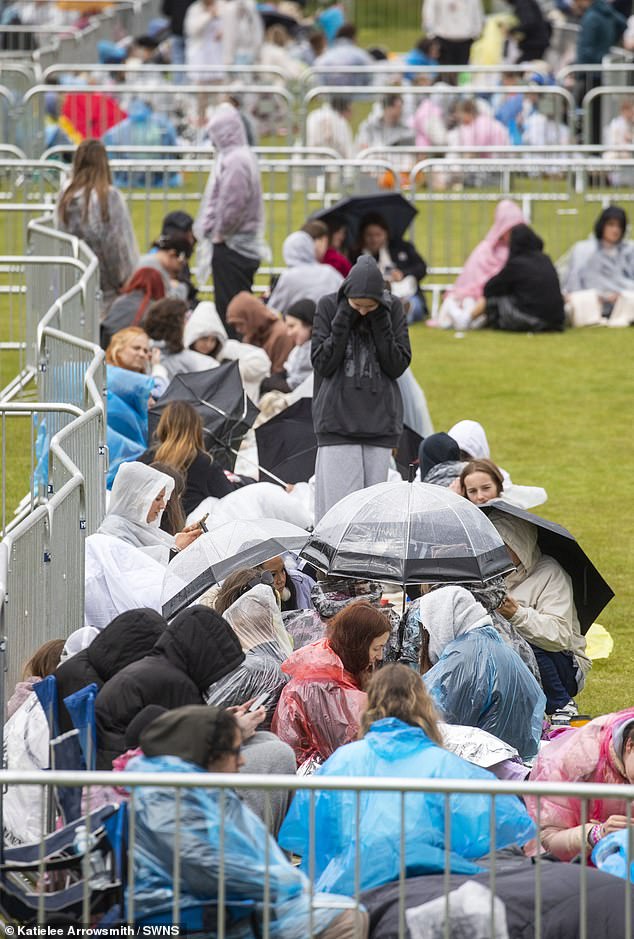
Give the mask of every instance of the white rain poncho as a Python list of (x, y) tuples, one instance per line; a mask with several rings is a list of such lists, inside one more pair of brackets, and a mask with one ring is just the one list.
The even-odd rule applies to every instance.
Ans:
[(207, 704), (225, 707), (241, 704), (266, 692), (269, 696), (265, 702), (268, 719), (264, 726), (270, 722), (282, 689), (289, 678), (282, 672), (281, 665), (292, 652), (292, 643), (284, 628), (280, 611), (271, 587), (264, 584), (259, 584), (240, 597), (223, 613), (224, 617), (234, 630), (245, 653), (245, 660), (238, 668), (210, 687), (205, 696)]
[(162, 510), (152, 522), (146, 521), (153, 502), (163, 490), (166, 503), (174, 490), (174, 479), (145, 464), (137, 462), (121, 463), (113, 484), (108, 511), (97, 533), (116, 537), (136, 547), (154, 559), (164, 564), (169, 563), (169, 550), (174, 547), (174, 538), (160, 529)]
[(97, 533), (86, 539), (84, 623), (102, 630), (118, 615), (129, 610), (142, 607), (161, 612), (161, 594), (166, 565), (119, 538)]

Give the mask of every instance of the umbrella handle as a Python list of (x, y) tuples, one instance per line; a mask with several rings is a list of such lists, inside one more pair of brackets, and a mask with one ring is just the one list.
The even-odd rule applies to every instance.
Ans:
[(228, 447), (235, 456), (240, 455), (242, 459), (260, 472), (263, 473), (275, 482), (286, 488), (288, 484), (280, 478), (266, 469), (256, 462), (241, 454), (233, 447)]

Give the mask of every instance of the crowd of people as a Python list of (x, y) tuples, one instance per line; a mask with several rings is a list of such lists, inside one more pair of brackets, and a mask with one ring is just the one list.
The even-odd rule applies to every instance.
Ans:
[[(547, 500), (544, 488), (517, 484), (493, 458), (484, 427), (469, 417), (435, 433), (412, 366), (411, 336), (422, 321), (439, 328), (537, 333), (562, 331), (566, 325), (622, 327), (634, 324), (634, 252), (623, 207), (603, 207), (590, 234), (555, 265), (517, 202), (501, 200), (431, 320), (425, 297), (426, 261), (378, 197), (360, 217), (320, 211), (283, 239), (284, 269), (267, 285), (255, 280), (265, 258), (263, 190), (249, 120), (240, 101), (228, 100), (214, 110), (205, 128), (217, 158), (196, 218), (179, 209), (166, 214), (152, 244), (139, 245), (129, 206), (110, 169), (106, 141), (87, 138), (76, 147), (69, 177), (55, 203), (55, 225), (89, 245), (99, 263), (100, 340), (107, 365), (107, 513), (85, 543), (85, 626), (34, 651), (8, 703), (3, 757), (7, 768), (47, 770), (58, 741), (79, 733), (74, 696), (91, 688), (95, 735), (66, 768), (155, 774), (196, 773), (454, 780), (634, 784), (634, 708), (596, 717), (579, 715), (577, 701), (590, 672), (585, 620), (569, 566), (549, 552), (528, 510)], [(215, 904), (221, 876), (231, 932), (231, 907), (251, 902), (250, 914), (280, 939), (368, 937), (369, 914), (350, 898), (400, 879), (447, 873), (477, 877), (506, 849), (514, 858), (513, 877), (527, 877), (532, 857), (593, 863), (606, 839), (627, 839), (632, 811), (626, 797), (591, 798), (519, 796), (396, 791), (223, 789), (205, 784), (183, 790), (176, 814), (173, 791), (150, 783), (136, 787), (93, 787), (83, 793), (83, 812), (126, 803), (134, 810), (133, 896), (136, 917)], [(325, 539), (351, 495), (402, 477), (450, 501), (454, 513), (482, 511), (505, 559), (504, 573), (481, 580), (439, 574), (394, 586), (394, 576), (349, 576), (311, 565), (295, 550), (247, 560), (215, 555), (214, 535), (232, 524), (273, 521)], [(124, 55), (148, 70), (170, 52), (173, 65), (187, 64), (202, 84), (205, 67), (266, 64), (289, 71), (311, 65), (334, 85), (356, 84), (338, 69), (378, 61), (361, 47), (340, 3), (326, 1), (309, 29), (299, 10), (248, 0), (164, 2), (170, 42), (141, 37)], [(451, 86), (419, 103), (389, 93), (352, 134), (350, 99), (336, 93), (307, 117), (309, 144), (334, 147), (345, 159), (365, 148), (502, 146), (544, 133), (539, 95), (514, 94), (515, 72), (488, 96), (452, 99)], [(486, 24), (480, 0), (424, 0), (422, 21), (427, 34), (404, 59), (407, 66), (466, 65), (484, 39)], [(312, 464), (290, 480), (264, 468), (258, 430), (308, 398)], [(503, 46), (507, 63), (545, 59), (551, 36), (550, 22), (534, 0), (513, 0)], [(38, 841), (47, 825), (36, 789), (10, 785), (2, 798), (5, 847)], [(606, 49), (620, 39), (620, 11), (605, 0), (559, 0), (558, 13), (581, 17), (580, 50), (603, 16)], [(37, 24), (40, 4), (4, 4), (3, 16)], [(627, 104), (609, 132), (614, 149), (629, 145)], [(569, 898), (568, 864), (551, 864), (552, 889)], [(236, 381), (238, 420), (222, 397)], [(413, 73), (411, 84), (440, 84), (441, 75)], [(53, 688), (53, 707), (43, 707), (43, 687)], [(182, 594), (188, 596), (174, 613), (167, 606)], [(233, 425), (209, 424), (207, 411)], [(438, 540), (436, 562), (450, 547)]]

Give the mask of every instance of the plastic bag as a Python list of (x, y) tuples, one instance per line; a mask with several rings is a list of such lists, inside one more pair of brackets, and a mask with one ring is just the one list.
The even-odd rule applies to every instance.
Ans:
[(438, 662), (424, 676), (425, 684), (435, 703), (448, 723), (478, 727), (490, 733), (516, 748), (523, 760), (537, 754), (541, 733), (546, 699), (535, 679), (519, 658), (499, 637), (491, 625), (474, 629), (452, 641), (446, 646)]
[[(173, 850), (176, 843), (180, 844), (180, 911), (204, 903), (211, 904), (217, 899), (220, 867), (221, 820), (224, 813), (222, 867), (224, 875), (225, 899), (229, 914), (232, 902), (253, 900), (258, 920), (263, 918), (265, 892), (269, 891), (270, 939), (303, 939), (310, 934), (310, 893), (307, 878), (289, 863), (261, 821), (231, 790), (191, 789), (183, 790), (180, 805), (180, 829), (177, 843), (173, 789), (144, 787), (134, 788), (131, 798), (135, 813), (135, 847), (134, 858), (135, 912), (138, 917), (171, 911), (173, 899)], [(200, 768), (175, 757), (137, 758), (129, 762), (126, 772), (203, 772)], [(329, 909), (313, 909), (314, 933), (321, 933), (341, 911), (335, 904)]]
[(593, 661), (600, 659), (608, 659), (613, 650), (614, 644), (612, 636), (603, 626), (598, 623), (593, 623), (586, 634), (586, 655)]
[[(449, 912), (449, 935), (454, 939), (509, 939), (505, 905), (498, 897), (492, 898), (490, 889), (475, 881), (468, 881), (448, 894)], [(445, 939), (446, 905), (445, 897), (442, 896), (414, 908), (406, 909), (405, 916), (411, 939)], [(491, 904), (493, 898), (494, 932), (491, 931)]]
[[(628, 829), (614, 832), (600, 840), (595, 847), (591, 855), (592, 863), (600, 870), (623, 879), (627, 879), (628, 849), (630, 834)], [(629, 852), (630, 867), (629, 880), (634, 883), (634, 848)]]
[(447, 749), (469, 762), (482, 767), (488, 769), (503, 761), (516, 759), (519, 755), (516, 749), (493, 735), (479, 728), (441, 723), (440, 726), (444, 743)]

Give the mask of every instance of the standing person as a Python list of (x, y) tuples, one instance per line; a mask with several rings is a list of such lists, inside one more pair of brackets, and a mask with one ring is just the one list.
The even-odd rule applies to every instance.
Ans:
[(313, 64), (313, 68), (319, 71), (317, 78), (320, 85), (363, 85), (367, 83), (370, 76), (362, 73), (356, 74), (336, 71), (337, 67), (359, 66), (366, 67), (374, 65), (374, 61), (367, 51), (357, 46), (357, 30), (355, 25), (351, 23), (346, 23), (338, 29), (333, 43), (328, 50), (317, 56)]
[(198, 219), (203, 235), (211, 242), (212, 252), (211, 268), (213, 276), (216, 308), (221, 318), (225, 323), (228, 304), (234, 296), (242, 291), (251, 291), (254, 277), (264, 251), (263, 236), (264, 213), (260, 174), (256, 159), (248, 145), (243, 123), (237, 110), (229, 104), (223, 104), (216, 111), (209, 125), (209, 133), (216, 152), (216, 163), (211, 184), (207, 189), (208, 194)]
[[(615, 4), (606, 0), (575, 0), (574, 5), (575, 12), (581, 16), (577, 44), (576, 64), (580, 66), (586, 65), (600, 65), (612, 46), (618, 45), (627, 25), (627, 19), (615, 8)], [(602, 76), (600, 71), (579, 73), (576, 81), (575, 96), (579, 105), (589, 91), (601, 85)], [(601, 97), (597, 96), (591, 106), (590, 139), (586, 143), (601, 144)]]
[[(163, 15), (170, 20), (171, 33), (170, 42), (170, 55), (172, 65), (181, 66), (185, 64), (185, 51), (184, 22), (187, 11), (193, 0), (163, 0), (162, 7)], [(178, 84), (182, 83), (184, 77), (181, 73), (173, 76), (172, 80)]]
[(428, 36), (436, 38), (440, 47), (439, 64), (460, 66), (469, 64), (470, 51), (473, 41), (481, 36), (484, 26), (484, 13), (481, 0), (424, 0), (423, 9), (423, 27)]
[(82, 142), (77, 149), (73, 160), (72, 179), (59, 196), (55, 212), (56, 225), (62, 230), (85, 241), (95, 254), (99, 262), (99, 277), (102, 296), (101, 307), (102, 319), (109, 307), (138, 264), (139, 253), (131, 219), (123, 196), (112, 184), (112, 178), (106, 150), (99, 140), (88, 139)]
[(222, 29), (223, 51), (224, 64), (229, 66), (236, 65), (251, 65), (260, 61), (264, 36), (263, 21), (254, 0), (230, 0), (224, 4)]
[[(183, 31), (185, 42), (185, 61), (188, 66), (198, 68), (221, 65), (223, 60), (222, 20), (216, 0), (196, 0), (188, 8), (184, 18)], [(213, 80), (213, 76), (208, 72), (206, 77), (204, 72), (195, 72), (192, 76), (193, 81), (204, 82), (205, 78)]]
[(309, 113), (306, 123), (306, 133), (307, 147), (327, 147), (333, 149), (344, 159), (353, 159), (355, 155), (353, 133), (351, 125), (352, 111), (352, 102), (350, 98), (334, 95), (319, 107)]
[(506, 0), (512, 8), (518, 23), (513, 32), (518, 34), (519, 62), (529, 62), (543, 59), (550, 42), (552, 31), (551, 25), (544, 15), (537, 0)]
[(403, 428), (403, 401), (396, 381), (410, 365), (411, 353), (406, 323), (401, 302), (386, 291), (382, 274), (373, 258), (364, 255), (357, 262), (337, 293), (322, 297), (317, 307), (312, 335), (312, 361), (315, 374), (313, 417), (318, 444), (316, 470), (315, 521), (319, 520), (335, 503), (348, 494), (387, 479), (391, 449), (397, 445)]

